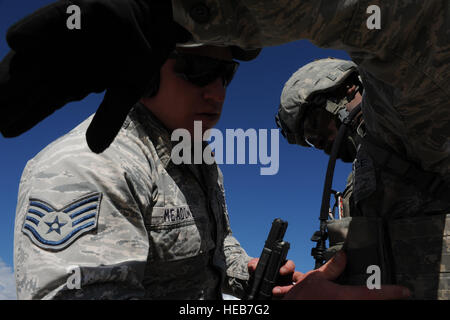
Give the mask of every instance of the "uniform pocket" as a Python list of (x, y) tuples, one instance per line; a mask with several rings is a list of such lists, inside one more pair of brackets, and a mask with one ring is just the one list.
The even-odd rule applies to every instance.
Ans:
[(353, 163), (353, 177), (352, 181), (353, 187), (353, 198), (356, 204), (362, 200), (368, 198), (371, 194), (375, 192), (377, 186), (376, 181), (376, 174), (374, 164), (372, 160), (364, 148), (364, 145), (360, 145), (358, 150), (357, 155)]
[(153, 207), (151, 223), (147, 228), (149, 234), (150, 250), (149, 255), (150, 259), (155, 261), (160, 260), (168, 261), (188, 258), (196, 255), (201, 254), (205, 251), (207, 244), (201, 231), (206, 229), (206, 221), (201, 217), (195, 217), (188, 205), (182, 206), (160, 207)]
[(380, 218), (358, 217), (348, 217), (338, 220), (328, 221), (327, 226), (330, 243), (330, 247), (327, 251), (327, 258), (331, 258), (333, 254), (340, 250), (345, 250), (347, 257), (346, 269), (338, 281), (343, 284), (364, 285), (368, 277), (367, 268), (374, 265), (381, 268), (383, 283), (385, 278), (384, 273), (388, 271), (381, 251), (383, 244), (382, 220)]
[(341, 219), (337, 220), (327, 220), (327, 226), (329, 241), (329, 247), (325, 253), (325, 259), (328, 260), (332, 258), (337, 252), (343, 249), (343, 246), (348, 234), (349, 225), (351, 221), (351, 217)]
[(450, 294), (450, 214), (441, 214), (443, 215), (424, 216), (399, 219), (390, 221), (389, 228), (395, 265), (396, 277), (399, 284), (409, 287), (415, 299), (442, 299), (449, 300)]

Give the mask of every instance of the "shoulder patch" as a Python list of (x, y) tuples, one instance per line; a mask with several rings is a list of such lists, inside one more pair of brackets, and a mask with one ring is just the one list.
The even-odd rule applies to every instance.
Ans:
[(82, 235), (96, 228), (98, 220), (98, 216), (102, 194), (100, 193), (93, 193), (82, 197), (72, 202), (60, 209), (56, 208), (50, 204), (40, 199), (30, 198), (27, 212), (22, 229), (22, 232), (27, 235), (34, 244), (41, 248), (48, 250), (56, 251), (65, 249), (78, 238)]

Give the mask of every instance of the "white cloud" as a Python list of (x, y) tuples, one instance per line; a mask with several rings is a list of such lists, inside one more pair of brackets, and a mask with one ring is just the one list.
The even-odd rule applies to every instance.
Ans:
[(15, 300), (17, 299), (16, 294), (16, 289), (14, 275), (12, 268), (6, 265), (2, 259), (0, 257), (0, 300)]

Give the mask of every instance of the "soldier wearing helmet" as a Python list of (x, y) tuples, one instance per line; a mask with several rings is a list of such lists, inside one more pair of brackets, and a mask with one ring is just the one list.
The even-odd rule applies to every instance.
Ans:
[[(296, 144), (307, 147), (314, 147), (323, 151), (329, 156), (338, 131), (344, 120), (355, 107), (361, 102), (363, 89), (356, 66), (352, 61), (330, 58), (314, 61), (302, 67), (292, 75), (283, 88), (280, 100), (280, 104), (276, 118), (276, 122), (283, 135), (290, 144)], [(345, 162), (352, 162), (355, 158), (357, 149), (361, 138), (358, 133), (358, 128), (363, 127), (362, 113), (360, 112), (356, 121), (356, 126), (349, 131), (339, 150), (338, 157)], [(350, 174), (347, 180), (347, 185), (343, 193), (343, 211), (340, 216), (350, 216), (350, 211), (356, 211), (351, 198), (353, 174)]]
[[(276, 118), (277, 124), (281, 129), (283, 136), (292, 144), (297, 144), (307, 147), (313, 147), (323, 150), (326, 154), (330, 154), (333, 141), (342, 122), (353, 108), (362, 100), (362, 85), (359, 79), (356, 65), (351, 61), (329, 58), (314, 61), (304, 66), (294, 73), (284, 86), (281, 96), (279, 109)], [(338, 156), (345, 162), (352, 162), (356, 153), (357, 137), (350, 135)]]

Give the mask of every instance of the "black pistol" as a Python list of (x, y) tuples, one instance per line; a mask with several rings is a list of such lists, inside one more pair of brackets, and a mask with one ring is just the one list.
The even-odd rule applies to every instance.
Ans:
[(273, 221), (272, 226), (262, 252), (254, 274), (250, 292), (248, 296), (248, 300), (268, 300), (272, 298), (272, 291), (279, 275), (279, 270), (286, 260), (286, 257), (290, 246), (289, 242), (282, 241), (288, 224), (288, 223), (278, 218)]

